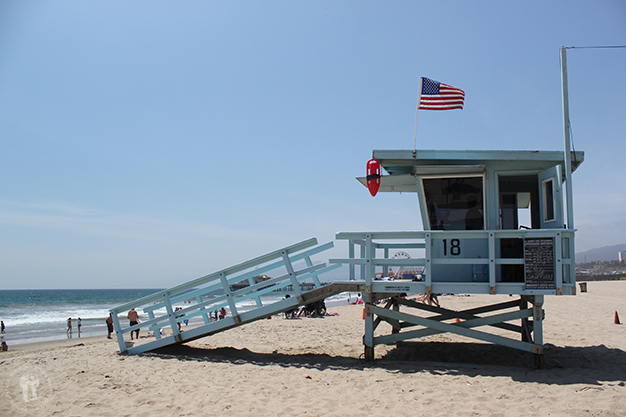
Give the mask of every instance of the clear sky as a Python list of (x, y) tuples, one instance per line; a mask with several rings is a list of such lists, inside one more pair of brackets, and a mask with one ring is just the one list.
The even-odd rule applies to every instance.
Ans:
[[(565, 46), (626, 45), (626, 1), (182, 1), (4, 1), (0, 2), (0, 287), (5, 288), (116, 288), (169, 287), (314, 236), (326, 243), (339, 231), (422, 230), (416, 195), (383, 193), (373, 198), (354, 178), (363, 175), (373, 149), (412, 149), (418, 79), (424, 75), (466, 91), (464, 110), (419, 112), (417, 149), (488, 149), (563, 150), (563, 128), (559, 48)], [(568, 51), (570, 103), (575, 149), (585, 151), (585, 162), (574, 174), (577, 251), (626, 242), (626, 49), (574, 49)], [(346, 242), (338, 242), (333, 258), (347, 255)]]

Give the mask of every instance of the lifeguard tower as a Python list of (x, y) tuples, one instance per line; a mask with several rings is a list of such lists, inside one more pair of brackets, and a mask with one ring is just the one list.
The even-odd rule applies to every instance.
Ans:
[[(374, 360), (374, 346), (448, 332), (535, 353), (539, 367), (543, 362), (542, 306), (546, 295), (575, 295), (574, 230), (568, 227), (564, 213), (564, 180), (583, 162), (583, 152), (528, 151), (375, 150), (373, 156), (388, 174), (380, 177), (380, 192), (416, 193), (422, 220), (423, 232), (338, 232), (335, 239), (348, 241), (349, 259), (332, 259), (331, 263), (350, 264), (350, 280), (362, 281), (365, 304), (365, 359)], [(507, 294), (520, 296), (514, 300), (458, 312), (397, 297), (398, 293), (451, 294)], [(387, 276), (388, 267), (424, 267), (424, 273), (420, 280), (375, 280), (376, 274)], [(419, 251), (421, 256), (404, 259), (390, 259), (390, 251)], [(374, 337), (374, 331), (383, 320), (392, 326), (391, 334)], [(565, 182), (569, 217), (572, 211), (571, 181)], [(489, 333), (489, 327), (513, 331), (512, 337)], [(389, 300), (384, 304), (377, 303), (384, 299)], [(367, 183), (366, 177), (358, 180)], [(519, 320), (519, 325), (510, 323)]]
[[(400, 342), (446, 332), (534, 353), (538, 366), (542, 366), (544, 299), (546, 295), (575, 295), (574, 229), (568, 226), (572, 217), (570, 174), (583, 162), (583, 152), (525, 151), (376, 150), (373, 155), (387, 173), (379, 178), (381, 192), (416, 193), (424, 230), (384, 232), (338, 232), (335, 239), (348, 242), (348, 257), (317, 264), (311, 258), (335, 247), (333, 242), (320, 245), (312, 238), (123, 305), (110, 310), (121, 353), (141, 353), (169, 345), (185, 343), (348, 291), (362, 292), (365, 303), (364, 357), (374, 361), (374, 346)], [(406, 299), (404, 293), (425, 294), (426, 300), (435, 294), (509, 294), (516, 299), (457, 311)], [(318, 276), (349, 264), (347, 279), (324, 285)], [(124, 326), (121, 321), (131, 307), (149, 316), (136, 325)], [(153, 339), (126, 341), (124, 335), (139, 329), (150, 332)], [(375, 279), (389, 276), (389, 268), (420, 271), (420, 274), (398, 274), (394, 280)], [(182, 331), (180, 322), (200, 317), (201, 324)], [(391, 325), (391, 333), (374, 336), (382, 321)], [(294, 296), (277, 300), (275, 294), (291, 287)], [(228, 317), (218, 320), (211, 312), (228, 307)], [(564, 212), (564, 201), (568, 201), (567, 219)], [(258, 279), (260, 273), (275, 277)], [(365, 184), (368, 178), (358, 178)], [(399, 252), (408, 256), (393, 256)]]

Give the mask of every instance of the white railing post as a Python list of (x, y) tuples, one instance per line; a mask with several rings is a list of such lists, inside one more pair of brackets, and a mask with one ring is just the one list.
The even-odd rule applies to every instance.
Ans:
[(557, 232), (554, 238), (555, 273), (556, 287), (556, 295), (563, 295), (563, 274), (562, 251), (562, 237), (560, 232)]
[[(161, 335), (159, 330), (158, 325), (154, 324), (155, 325), (150, 326), (149, 330), (153, 331), (157, 340), (161, 339)], [(149, 310), (148, 313), (149, 319), (152, 320), (155, 318), (154, 312), (153, 310)]]
[[(388, 271), (389, 271), (389, 267), (386, 265), (384, 265), (383, 268), (383, 277), (385, 277), (389, 276)], [(384, 257), (385, 259), (389, 259), (389, 248), (384, 248)]]
[[(355, 252), (354, 241), (353, 239), (349, 239), (349, 247), (348, 245), (349, 253), (349, 259), (354, 259), (355, 257)], [(354, 282), (355, 278), (355, 266), (352, 262), (349, 265), (349, 280)]]
[(282, 256), (283, 262), (287, 271), (295, 293), (299, 300), (301, 298), (302, 292), (298, 281), (292, 265), (287, 252), (282, 250)]
[(426, 233), (425, 238), (425, 256), (426, 260), (425, 275), (424, 280), (425, 278), (425, 285), (427, 289), (432, 287), (432, 233)]
[(371, 286), (372, 282), (374, 268), (372, 256), (373, 251), (372, 244), (372, 239), (371, 234), (366, 234), (365, 245), (364, 250), (365, 248), (366, 259), (365, 272), (365, 276), (366, 286)]
[[(202, 317), (203, 321), (205, 324), (209, 324), (210, 322), (210, 320), (206, 312), (206, 308), (204, 305), (200, 307), (200, 310), (203, 311)], [(197, 296), (196, 298), (196, 302), (197, 304), (201, 304), (202, 302), (202, 298), (201, 296)]]
[(180, 339), (180, 333), (176, 319), (174, 316), (174, 311), (172, 307), (168, 292), (167, 291), (162, 293), (166, 310), (168, 315), (169, 321), (174, 337), (177, 341)]
[[(319, 278), (317, 274), (313, 274), (312, 277), (314, 283), (316, 288), (322, 287), (321, 286), (321, 282), (320, 284)], [(309, 267), (313, 266), (313, 262), (311, 260), (309, 256), (308, 256), (304, 258), (307, 267)]]
[(219, 277), (222, 284), (223, 290), (225, 294), (231, 313), (231, 315), (233, 318), (238, 316), (236, 306), (232, 296), (228, 282), (226, 277), (226, 273), (223, 271), (219, 273)]
[(114, 326), (114, 330), (115, 330), (119, 348), (120, 349), (120, 353), (126, 352), (127, 350), (122, 331), (118, 316), (118, 312), (119, 311), (115, 310), (110, 313), (113, 321)]

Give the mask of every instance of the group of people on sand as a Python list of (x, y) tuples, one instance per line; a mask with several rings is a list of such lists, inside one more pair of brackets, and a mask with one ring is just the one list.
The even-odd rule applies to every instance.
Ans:
[[(324, 300), (319, 300), (291, 310), (285, 311), (285, 318), (291, 319), (298, 318), (304, 315), (306, 317), (322, 317), (328, 315), (326, 307)], [(288, 293), (285, 298), (286, 299), (291, 297)]]
[[(181, 327), (182, 327), (181, 323), (179, 320), (177, 323), (179, 332), (181, 332), (183, 331)], [(180, 313), (180, 314), (175, 316), (175, 318), (184, 317), (185, 315), (184, 313)], [(188, 324), (188, 319), (184, 319), (183, 321), (187, 327)], [(176, 311), (182, 310), (182, 307), (176, 307), (175, 310)]]
[[(361, 293), (358, 293), (357, 297), (355, 301), (351, 303), (353, 305), (359, 305), (364, 304), (364, 302)], [(351, 299), (349, 296), (348, 301), (350, 303)]]
[[(139, 323), (138, 312), (133, 307), (128, 313), (127, 317), (129, 320), (129, 325), (131, 326), (135, 325)], [(108, 334), (107, 335), (107, 339), (112, 339), (111, 335), (114, 331), (113, 320), (112, 315), (109, 315), (105, 320), (107, 327)], [(134, 340), (134, 338), (139, 339), (139, 329), (130, 332), (131, 336), (131, 340)]]
[(209, 312), (209, 318), (211, 322), (214, 321), (221, 320), (225, 318), (226, 318), (227, 314), (225, 307), (220, 308), (222, 309), (217, 309), (213, 312)]
[[(223, 307), (221, 308), (209, 313), (211, 321), (222, 320), (227, 316), (227, 310)], [(135, 308), (132, 308), (128, 313), (127, 318), (131, 327), (140, 323), (139, 316)], [(111, 340), (114, 330), (113, 319), (111, 315), (106, 318), (107, 332), (108, 330), (107, 338)], [(130, 332), (131, 340), (139, 339), (139, 328)], [(183, 332), (180, 320), (177, 323), (179, 332)], [(71, 317), (68, 321), (68, 332), (71, 332)], [(184, 313), (178, 313), (175, 317), (177, 319), (185, 315)], [(176, 307), (175, 312), (182, 310), (182, 307)], [(188, 326), (188, 319), (184, 319), (183, 322)], [(80, 328), (80, 317), (79, 320), (79, 330)]]

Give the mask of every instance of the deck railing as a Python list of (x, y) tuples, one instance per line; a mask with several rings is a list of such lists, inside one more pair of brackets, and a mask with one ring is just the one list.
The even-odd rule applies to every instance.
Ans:
[[(338, 232), (335, 239), (348, 241), (349, 258), (331, 259), (330, 263), (341, 263), (350, 265), (350, 279), (355, 280), (360, 269), (359, 279), (364, 280), (368, 286), (379, 283), (375, 279), (376, 273), (388, 276), (390, 267), (424, 268), (423, 277), (416, 283), (405, 287), (411, 291), (418, 289), (435, 292), (500, 293), (511, 294), (575, 294), (574, 230), (558, 229), (526, 229), (516, 230), (381, 232)], [(518, 271), (523, 271), (520, 281), (508, 282), (503, 277), (501, 266), (519, 264)], [(521, 255), (512, 256), (503, 252), (503, 242), (519, 245), (523, 251)], [(422, 249), (422, 255), (408, 259), (393, 259), (393, 252), (402, 251), (415, 252)], [(532, 247), (541, 244), (541, 252), (532, 253)], [(390, 284), (376, 288), (393, 288)]]

